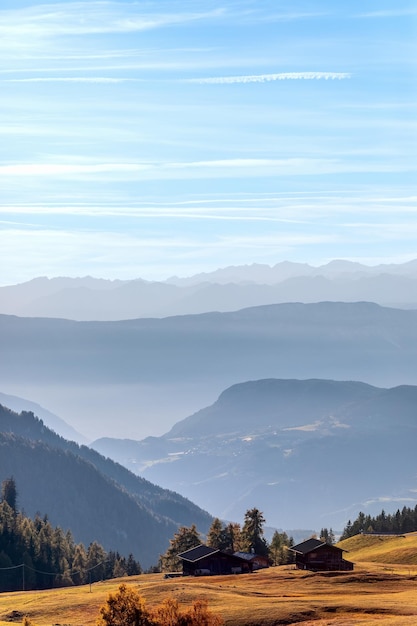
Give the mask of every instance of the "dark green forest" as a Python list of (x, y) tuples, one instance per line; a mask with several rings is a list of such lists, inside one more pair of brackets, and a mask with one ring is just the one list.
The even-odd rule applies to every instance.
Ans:
[(399, 534), (417, 531), (417, 505), (413, 508), (403, 507), (401, 511), (398, 508), (395, 514), (388, 514), (383, 510), (379, 515), (372, 517), (361, 512), (359, 513), (357, 518), (353, 522), (349, 520), (340, 539), (343, 540), (362, 532), (377, 533), (392, 533)]
[(127, 558), (114, 551), (106, 552), (100, 544), (94, 541), (87, 548), (81, 543), (75, 543), (71, 530), (64, 532), (59, 526), (53, 527), (48, 518), (36, 515), (33, 520), (17, 509), (18, 494), (14, 478), (9, 478), (2, 482), (2, 495), (0, 505), (0, 591), (8, 591), (38, 589), (82, 584), (115, 577), (141, 574), (141, 566), (131, 553)]
[(85, 446), (80, 446), (61, 437), (46, 427), (42, 421), (29, 412), (16, 413), (0, 405), (0, 480), (14, 475), (19, 491), (19, 508), (32, 518), (39, 512), (41, 517), (46, 514), (53, 525), (71, 529), (76, 542), (87, 545), (96, 540), (107, 550), (114, 550), (126, 555), (131, 552), (145, 569), (157, 564), (160, 554), (165, 551), (170, 538), (180, 525), (197, 523), (206, 533), (213, 519), (210, 515), (185, 498), (135, 475), (120, 465)]

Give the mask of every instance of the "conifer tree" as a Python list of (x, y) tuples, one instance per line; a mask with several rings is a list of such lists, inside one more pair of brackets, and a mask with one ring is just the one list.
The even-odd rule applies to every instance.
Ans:
[(239, 523), (229, 523), (224, 530), (224, 550), (232, 553), (245, 550), (244, 549), (241, 527)]
[(139, 562), (135, 560), (132, 554), (129, 554), (126, 565), (126, 572), (128, 576), (134, 576), (138, 575), (142, 573), (142, 570)]
[(333, 531), (332, 528), (328, 529), (326, 528), (322, 528), (320, 532), (320, 540), (332, 546), (335, 542), (335, 536)]
[(7, 503), (16, 514), (17, 511), (17, 490), (15, 481), (13, 477), (10, 477), (2, 482), (2, 501)]
[(264, 532), (263, 528), (265, 523), (265, 519), (262, 512), (257, 507), (246, 511), (245, 516), (244, 524), (242, 529), (242, 533), (244, 548), (245, 551), (250, 552), (252, 551), (257, 554), (264, 556), (268, 556), (268, 544), (263, 536)]
[(190, 527), (181, 526), (174, 535), (173, 539), (170, 540), (170, 545), (165, 554), (161, 558), (161, 567), (162, 571), (180, 571), (181, 565), (177, 555), (185, 551), (201, 544), (201, 538), (194, 524)]
[(94, 541), (89, 546), (87, 552), (87, 567), (89, 579), (92, 583), (103, 579), (105, 575), (105, 562), (107, 557), (106, 553), (101, 545)]
[(230, 532), (228, 528), (224, 528), (223, 524), (219, 518), (215, 518), (213, 521), (208, 533), (206, 542), (208, 546), (219, 550), (230, 551), (234, 551), (231, 549)]
[(84, 584), (86, 580), (87, 556), (85, 548), (83, 544), (76, 544), (74, 551), (74, 555), (72, 561), (72, 579), (76, 585)]
[(275, 530), (269, 546), (269, 556), (271, 560), (273, 565), (282, 565), (288, 563), (289, 559), (289, 553), (288, 549), (291, 545), (291, 541), (286, 532), (281, 533)]

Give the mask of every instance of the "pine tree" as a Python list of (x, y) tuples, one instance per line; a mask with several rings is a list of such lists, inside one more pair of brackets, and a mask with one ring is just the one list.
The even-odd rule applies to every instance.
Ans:
[(13, 477), (11, 477), (3, 481), (2, 486), (2, 501), (7, 503), (16, 514), (17, 511), (17, 490), (15, 481)]
[(335, 542), (335, 536), (333, 531), (332, 528), (328, 529), (326, 528), (322, 528), (320, 532), (320, 540), (332, 546)]
[(135, 560), (132, 554), (129, 554), (126, 565), (127, 576), (133, 576), (138, 575), (142, 573), (142, 569), (139, 562)]
[(242, 551), (244, 550), (243, 540), (242, 535), (242, 531), (239, 523), (231, 523), (227, 525), (224, 531), (225, 543), (225, 550), (232, 553)]
[(180, 571), (181, 567), (180, 559), (178, 559), (178, 554), (201, 544), (201, 538), (194, 523), (191, 527), (181, 526), (170, 541), (170, 545), (165, 554), (161, 558), (161, 567), (162, 571)]
[(223, 525), (219, 518), (215, 517), (213, 521), (207, 535), (207, 545), (213, 548), (217, 549), (221, 549), (224, 542), (224, 539), (222, 542)]
[(290, 545), (290, 540), (286, 532), (280, 533), (275, 531), (271, 540), (269, 547), (269, 556), (274, 566), (275, 565), (282, 565), (288, 563), (289, 557), (289, 553), (288, 549)]
[(106, 553), (101, 545), (94, 541), (89, 546), (87, 552), (87, 566), (89, 581), (94, 582), (98, 581), (103, 579), (105, 575), (105, 562), (107, 557)]
[(265, 519), (262, 512), (257, 507), (246, 511), (244, 523), (242, 530), (242, 535), (244, 547), (244, 550), (248, 552), (253, 552), (264, 557), (268, 555), (268, 544), (263, 536), (264, 532), (263, 527), (265, 523)]
[(84, 584), (86, 581), (87, 555), (85, 548), (83, 544), (76, 544), (74, 551), (74, 555), (72, 561), (72, 579), (76, 585)]

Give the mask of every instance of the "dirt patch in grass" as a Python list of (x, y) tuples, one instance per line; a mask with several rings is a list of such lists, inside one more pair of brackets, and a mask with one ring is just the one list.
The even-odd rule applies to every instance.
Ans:
[(21, 622), (22, 622), (23, 618), (24, 618), (25, 614), (20, 611), (16, 610), (12, 610), (1, 618), (3, 621), (12, 623)]

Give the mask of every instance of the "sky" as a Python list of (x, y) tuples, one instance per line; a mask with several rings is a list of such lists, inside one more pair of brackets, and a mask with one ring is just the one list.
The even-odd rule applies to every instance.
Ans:
[(383, 262), (403, 263), (417, 257), (417, 68), (417, 0), (214, 0), (42, 2), (2, 0), (0, 12), (0, 285), (14, 284), (40, 276), (91, 276), (107, 278), (162, 280), (173, 275), (186, 276), (230, 265), (261, 263), (272, 265), (284, 260), (320, 265), (334, 259), (347, 259), (373, 265)]

